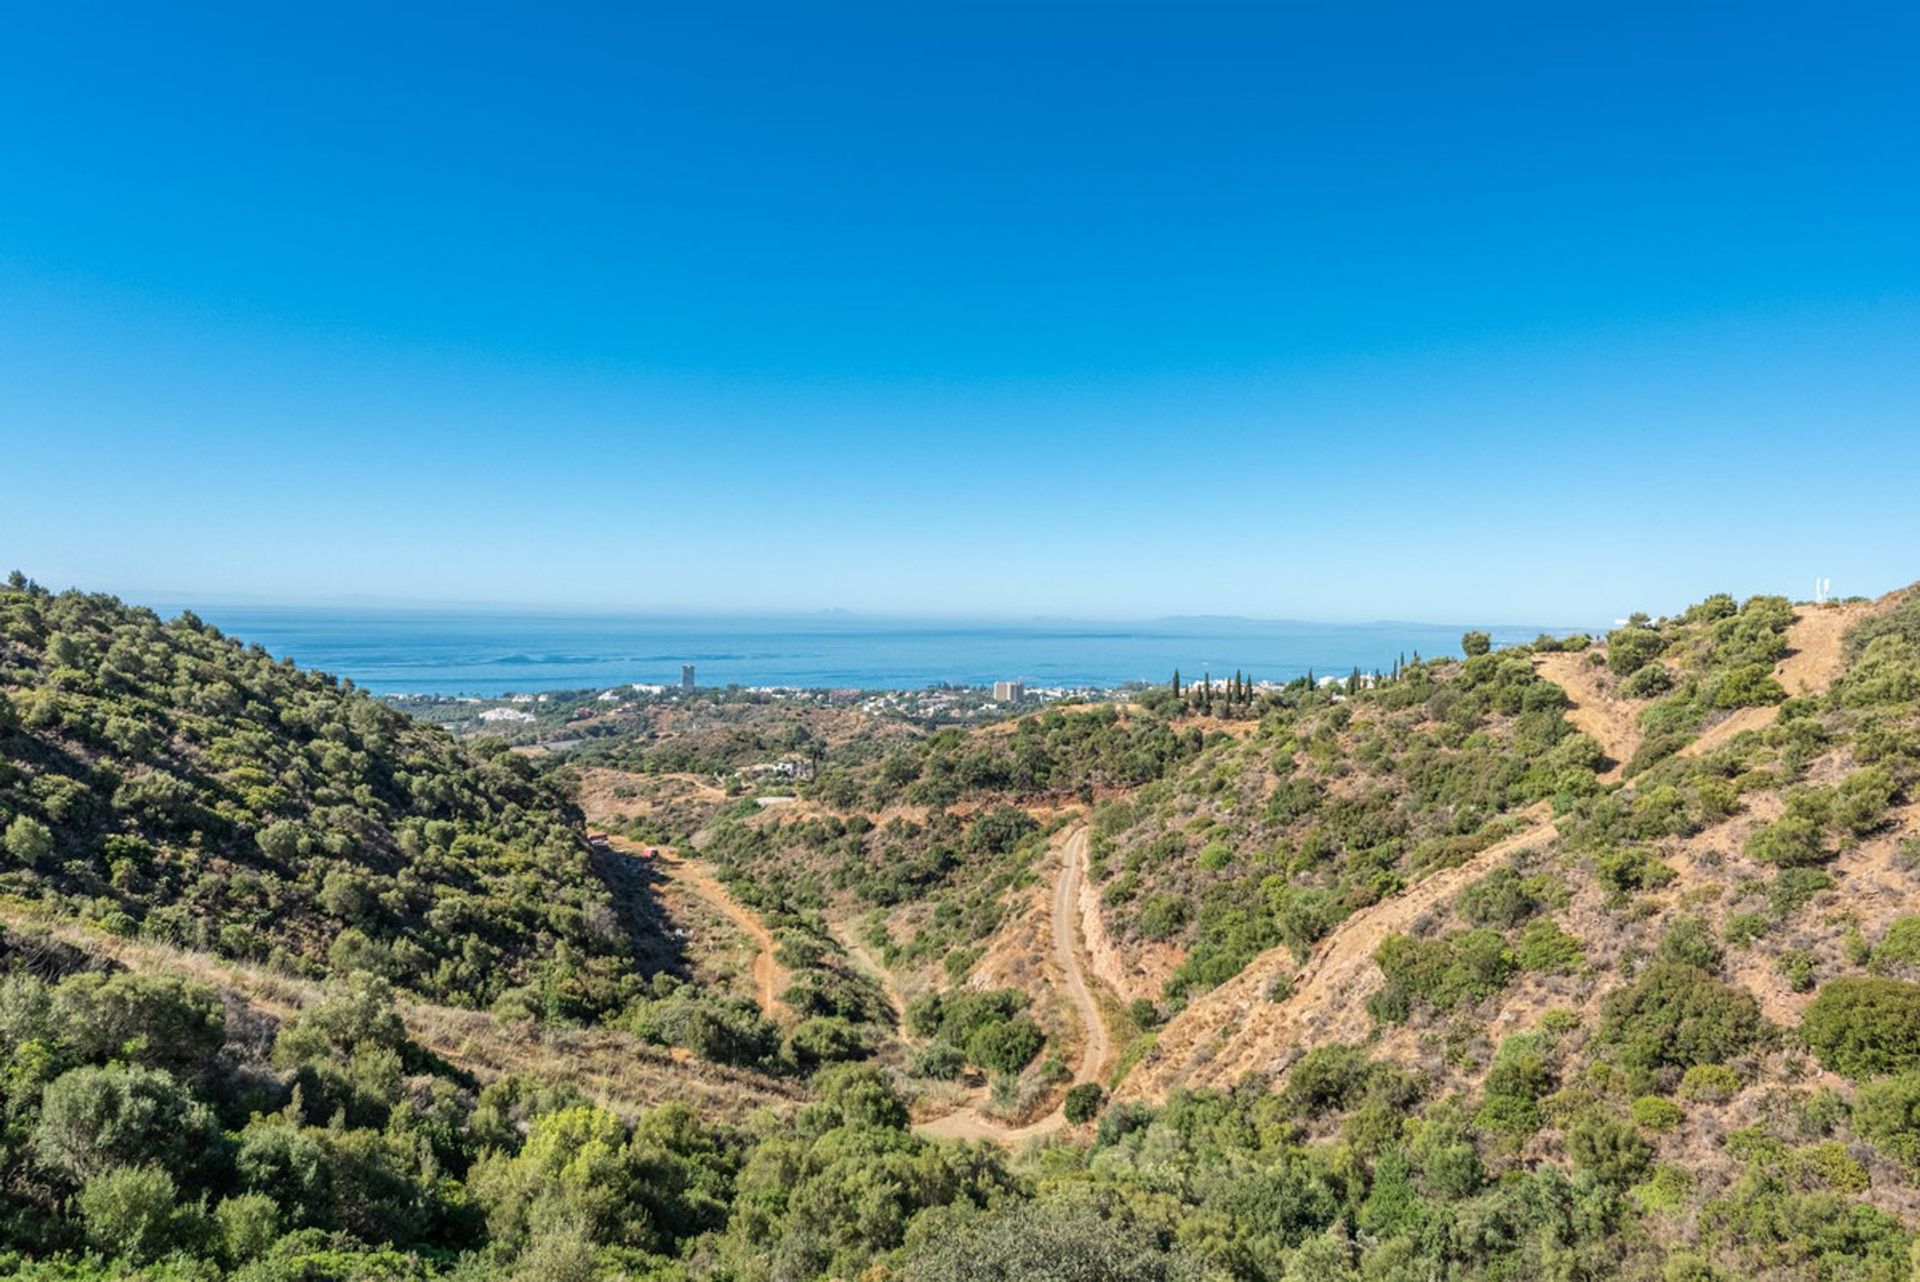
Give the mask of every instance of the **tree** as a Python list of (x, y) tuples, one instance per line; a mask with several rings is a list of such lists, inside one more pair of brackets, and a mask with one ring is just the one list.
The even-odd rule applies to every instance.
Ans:
[(1464, 655), (1469, 658), (1481, 656), (1491, 652), (1491, 638), (1488, 632), (1476, 630), (1469, 630), (1462, 635), (1462, 647)]
[(149, 1167), (113, 1167), (88, 1178), (78, 1198), (78, 1207), (90, 1244), (107, 1257), (125, 1257), (137, 1263), (153, 1259), (173, 1248), (196, 1217), (177, 1208), (176, 1184), (164, 1169)]
[(116, 1064), (103, 1067), (86, 1066), (72, 1070), (46, 1086), (40, 1120), (32, 1135), (33, 1150), (43, 1163), (79, 1183), (111, 1167), (157, 1165), (174, 1174), (186, 1174), (201, 1167), (220, 1139), (217, 1124), (206, 1106), (194, 1100), (170, 1074), (154, 1069)]
[(53, 844), (52, 834), (45, 824), (29, 816), (19, 815), (14, 818), (5, 830), (4, 843), (7, 851), (16, 861), (30, 866), (35, 865), (51, 851)]

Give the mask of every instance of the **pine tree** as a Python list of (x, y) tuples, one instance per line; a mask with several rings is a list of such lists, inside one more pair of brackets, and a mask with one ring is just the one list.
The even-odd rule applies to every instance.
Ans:
[(1173, 673), (1172, 680), (1172, 693), (1177, 700), (1181, 695), (1181, 677), (1178, 669), (1176, 668)]

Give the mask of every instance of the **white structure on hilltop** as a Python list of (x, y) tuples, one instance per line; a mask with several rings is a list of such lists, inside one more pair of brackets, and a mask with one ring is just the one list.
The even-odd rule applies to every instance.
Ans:
[(1023, 700), (1026, 692), (1024, 682), (1019, 680), (1003, 680), (994, 682), (993, 697), (996, 702), (1017, 703)]

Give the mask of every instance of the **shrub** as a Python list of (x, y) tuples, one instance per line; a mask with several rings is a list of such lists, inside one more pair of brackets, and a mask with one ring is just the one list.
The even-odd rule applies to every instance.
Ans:
[(1444, 1013), (1491, 995), (1505, 985), (1516, 964), (1499, 933), (1486, 929), (1476, 929), (1429, 940), (1416, 940), (1404, 935), (1389, 936), (1376, 951), (1375, 960), (1387, 982), (1368, 1002), (1368, 1009), (1384, 1023), (1405, 1020), (1415, 1002), (1423, 1002)]
[(1648, 663), (1638, 669), (1621, 684), (1621, 693), (1630, 698), (1639, 699), (1654, 698), (1672, 689), (1674, 685), (1674, 678), (1664, 665), (1656, 663)]
[(1044, 1043), (1044, 1035), (1036, 1023), (1024, 1017), (988, 1023), (975, 1030), (967, 1042), (967, 1054), (970, 1061), (990, 1071), (1012, 1074), (1017, 1073), (1033, 1060)]
[(1722, 676), (1713, 692), (1712, 703), (1717, 708), (1734, 708), (1771, 705), (1782, 702), (1786, 697), (1786, 691), (1773, 676), (1770, 663), (1743, 664), (1728, 671)]
[(1068, 1124), (1081, 1125), (1091, 1121), (1097, 1116), (1105, 1100), (1104, 1089), (1098, 1083), (1083, 1083), (1071, 1087), (1066, 1094), (1063, 1105), (1063, 1114)]
[(1852, 1111), (1852, 1125), (1855, 1132), (1888, 1156), (1911, 1167), (1920, 1168), (1920, 1073), (1910, 1072), (1865, 1083), (1857, 1090)]
[(936, 1080), (952, 1080), (958, 1077), (965, 1067), (966, 1057), (965, 1052), (948, 1043), (936, 1041), (929, 1043), (920, 1050), (913, 1063), (912, 1071), (915, 1075)]
[(1827, 858), (1821, 825), (1811, 818), (1801, 815), (1787, 814), (1752, 833), (1745, 843), (1745, 854), (1759, 861), (1785, 867), (1805, 866), (1818, 863)]
[(1657, 889), (1671, 882), (1678, 874), (1649, 851), (1638, 846), (1604, 851), (1595, 860), (1595, 874), (1598, 880), (1616, 894), (1625, 894), (1633, 891)]
[(1651, 1148), (1631, 1125), (1599, 1109), (1593, 1109), (1582, 1115), (1568, 1131), (1567, 1148), (1577, 1170), (1590, 1173), (1601, 1182), (1617, 1189), (1623, 1189), (1635, 1182), (1645, 1171), (1651, 1156)]
[(1861, 1078), (1902, 1072), (1920, 1066), (1920, 985), (1886, 978), (1840, 978), (1825, 984), (1807, 1008), (1800, 1031), (1810, 1049), (1825, 1067), (1849, 1077)]
[(1181, 1282), (1203, 1276), (1199, 1267), (1178, 1250), (1169, 1253), (1150, 1230), (1104, 1213), (1098, 1205), (1058, 1201), (1020, 1203), (956, 1223), (950, 1231), (926, 1236), (907, 1258), (899, 1274), (907, 1282), (1103, 1282)]
[(1288, 1074), (1284, 1097), (1291, 1111), (1301, 1116), (1311, 1117), (1349, 1107), (1365, 1084), (1370, 1066), (1366, 1051), (1361, 1047), (1339, 1043), (1330, 1043), (1311, 1050), (1294, 1065)]
[(1662, 934), (1655, 955), (1659, 961), (1714, 972), (1722, 965), (1722, 955), (1706, 922), (1696, 916), (1682, 916), (1673, 920)]
[(1476, 926), (1495, 927), (1510, 927), (1518, 925), (1538, 912), (1545, 905), (1536, 885), (1513, 869), (1502, 867), (1460, 891), (1455, 907), (1467, 921)]
[(1815, 957), (1811, 952), (1803, 949), (1787, 949), (1782, 951), (1776, 960), (1776, 968), (1786, 981), (1793, 992), (1810, 992), (1815, 984)]
[(110, 1168), (154, 1165), (181, 1176), (199, 1169), (218, 1141), (219, 1133), (211, 1112), (192, 1097), (171, 1075), (159, 1070), (115, 1064), (104, 1067), (86, 1066), (69, 1071), (47, 1086), (32, 1143), (40, 1161), (80, 1183)]
[(88, 1178), (78, 1197), (78, 1207), (89, 1243), (107, 1257), (124, 1257), (137, 1262), (152, 1260), (172, 1248), (181, 1236), (183, 1216), (179, 1213), (175, 1183), (167, 1172), (156, 1167), (112, 1167)]
[(160, 1068), (189, 1079), (206, 1071), (226, 1041), (225, 1009), (212, 990), (187, 983), (176, 976), (131, 972), (116, 973), (84, 972), (68, 977), (53, 992), (53, 1015), (72, 1046), (87, 1059), (120, 1058)]
[(5, 829), (4, 845), (8, 853), (14, 860), (29, 866), (35, 865), (51, 851), (53, 843), (52, 833), (44, 824), (28, 815), (15, 816)]
[(1186, 900), (1176, 895), (1163, 894), (1152, 897), (1142, 907), (1136, 922), (1139, 933), (1149, 939), (1164, 939), (1178, 932), (1189, 920), (1190, 910)]
[(1875, 970), (1901, 971), (1920, 966), (1920, 916), (1907, 916), (1895, 920), (1889, 927), (1879, 943), (1872, 951), (1871, 960)]
[(225, 1260), (232, 1265), (244, 1264), (264, 1254), (281, 1234), (281, 1210), (271, 1197), (260, 1193), (244, 1193), (226, 1197), (215, 1208), (214, 1215)]
[(1631, 1110), (1635, 1122), (1646, 1129), (1658, 1132), (1666, 1132), (1675, 1129), (1684, 1119), (1684, 1112), (1668, 1099), (1657, 1095), (1647, 1095), (1634, 1099)]
[(1606, 638), (1608, 663), (1615, 674), (1629, 676), (1648, 664), (1666, 648), (1667, 640), (1659, 633), (1643, 627), (1631, 626), (1610, 632)]
[(1598, 1035), (1601, 1044), (1614, 1047), (1621, 1063), (1631, 1069), (1685, 1068), (1722, 1061), (1751, 1047), (1761, 1034), (1762, 1024), (1757, 1004), (1748, 993), (1725, 984), (1698, 967), (1672, 962), (1656, 962), (1633, 984), (1607, 996)]
[(1488, 654), (1491, 649), (1491, 637), (1486, 631), (1471, 630), (1464, 633), (1461, 640), (1463, 655), (1470, 658)]
[(1584, 950), (1578, 938), (1564, 931), (1550, 919), (1540, 918), (1528, 924), (1520, 938), (1516, 955), (1519, 966), (1529, 972), (1549, 974), (1568, 974), (1578, 969), (1584, 961)]
[(1875, 765), (1855, 772), (1847, 777), (1835, 791), (1832, 806), (1832, 821), (1855, 836), (1867, 835), (1882, 825), (1887, 811), (1898, 794), (1897, 785), (1885, 766)]
[(1731, 1068), (1719, 1063), (1701, 1063), (1688, 1068), (1683, 1075), (1677, 1091), (1679, 1098), (1707, 1103), (1724, 1103), (1732, 1099), (1740, 1087), (1740, 1078)]

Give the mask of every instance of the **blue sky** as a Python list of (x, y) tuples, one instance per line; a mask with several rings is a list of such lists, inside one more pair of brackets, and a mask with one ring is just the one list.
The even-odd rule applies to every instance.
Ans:
[(1911, 6), (1237, 6), (1034, 3), (939, 6), (44, 6), (10, 13), (0, 51), (0, 559), (43, 580), (170, 599), (474, 602), (619, 609), (856, 609), (924, 613), (1591, 621), (1726, 590), (1879, 592), (1920, 578), (1920, 11)]

